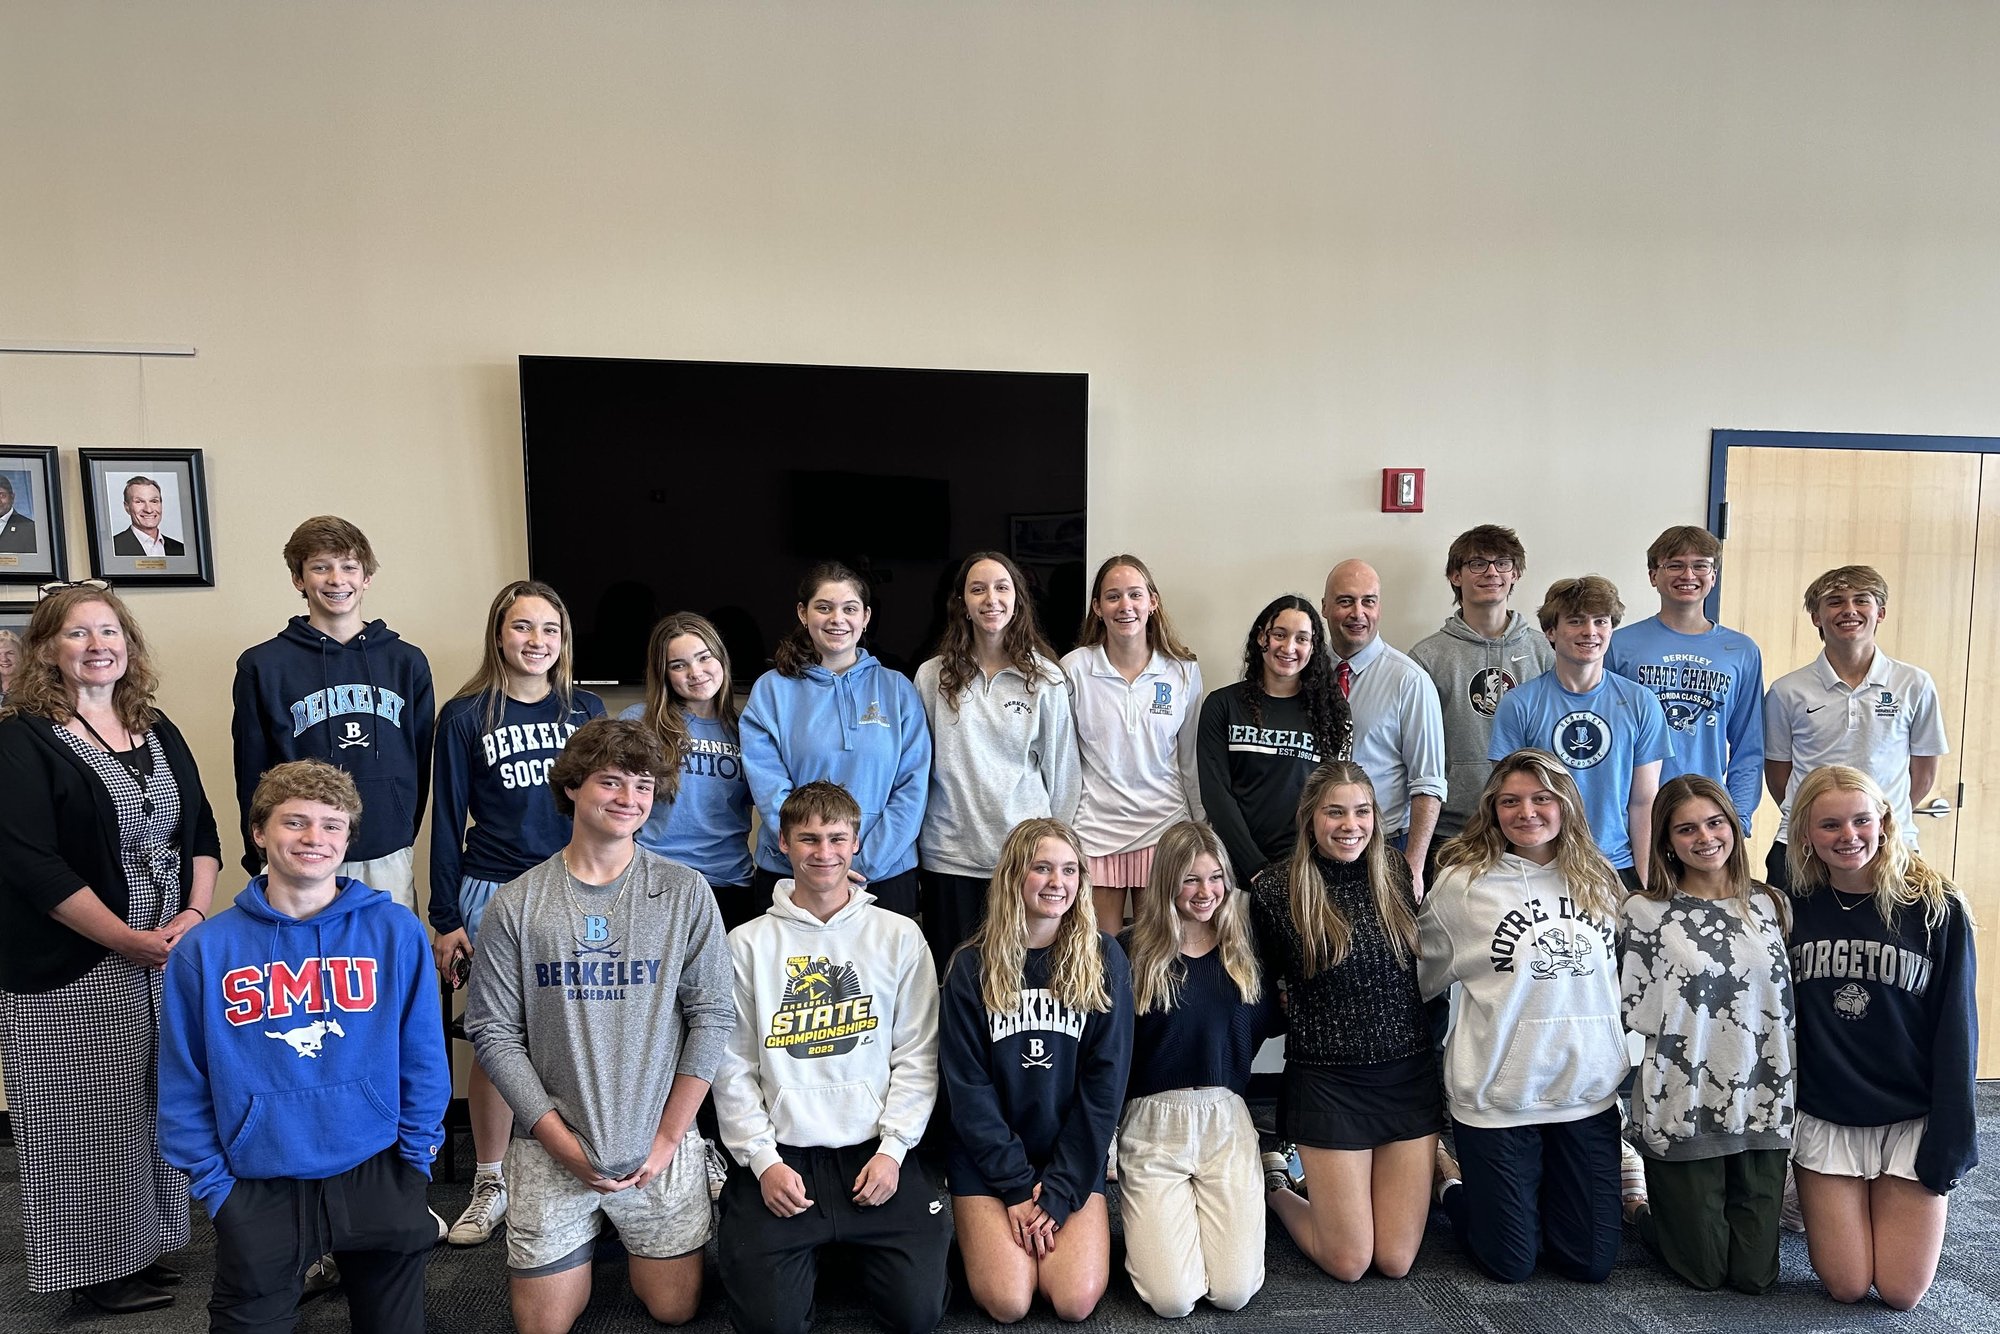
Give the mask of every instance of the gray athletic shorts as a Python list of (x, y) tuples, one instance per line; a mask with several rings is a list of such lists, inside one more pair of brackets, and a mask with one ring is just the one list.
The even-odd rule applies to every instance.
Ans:
[(509, 1270), (518, 1277), (537, 1277), (561, 1272), (589, 1262), (602, 1217), (614, 1226), (629, 1254), (648, 1259), (671, 1259), (702, 1249), (710, 1237), (711, 1215), (704, 1144), (698, 1132), (691, 1126), (669, 1165), (645, 1188), (600, 1195), (570, 1174), (534, 1139), (511, 1138), (505, 1159), (509, 1205), (506, 1220)]

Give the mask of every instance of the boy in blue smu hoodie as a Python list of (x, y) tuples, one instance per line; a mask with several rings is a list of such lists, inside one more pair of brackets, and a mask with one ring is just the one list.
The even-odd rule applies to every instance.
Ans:
[[(374, 1327), (422, 1329), (423, 1264), (438, 1235), (425, 1199), (431, 1165), (440, 1147), (451, 1083), (429, 945), (421, 924), (384, 893), (331, 872), (345, 848), (344, 833), (335, 852), (319, 851), (332, 899), (311, 916), (293, 917), (273, 905), (269, 876), (256, 876), (235, 898), (235, 909), (198, 926), (172, 952), (166, 970), (159, 1059), (159, 1141), (165, 1159), (190, 1175), (192, 1191), (214, 1218), (218, 1235), (215, 1310), (228, 1309), (251, 1323), (285, 1320), (298, 1300), (305, 1267), (330, 1250), (340, 1257), (358, 1327), (372, 1310)], [(350, 794), (351, 781), (321, 761), (281, 765), (257, 791), (264, 829), (295, 818), (306, 800), (267, 801), (274, 784)]]

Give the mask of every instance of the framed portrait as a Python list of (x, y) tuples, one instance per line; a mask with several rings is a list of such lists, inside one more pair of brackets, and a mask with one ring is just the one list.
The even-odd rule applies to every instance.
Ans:
[(86, 503), (86, 522), (92, 574), (121, 586), (213, 586), (213, 559), (202, 451), (157, 449), (85, 449), (78, 451)]
[(57, 450), (48, 446), (0, 445), (0, 583), (38, 584), (67, 578), (67, 555), (63, 524), (64, 510)]

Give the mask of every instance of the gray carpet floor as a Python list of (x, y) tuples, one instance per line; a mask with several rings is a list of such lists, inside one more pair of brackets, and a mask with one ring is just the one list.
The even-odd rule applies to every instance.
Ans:
[[(1245, 1310), (1231, 1315), (1203, 1306), (1176, 1327), (1181, 1330), (1391, 1332), (1438, 1330), (1533, 1334), (1637, 1334), (1750, 1334), (1754, 1331), (2000, 1331), (2000, 1082), (1980, 1089), (1982, 1169), (1952, 1195), (1947, 1238), (1937, 1282), (1916, 1312), (1896, 1313), (1872, 1301), (1849, 1308), (1829, 1301), (1810, 1272), (1803, 1237), (1785, 1236), (1780, 1286), (1763, 1298), (1693, 1292), (1656, 1264), (1628, 1230), (1621, 1262), (1608, 1283), (1592, 1287), (1543, 1276), (1516, 1287), (1494, 1284), (1475, 1271), (1438, 1214), (1412, 1275), (1398, 1282), (1371, 1277), (1350, 1286), (1331, 1280), (1306, 1261), (1273, 1221), (1266, 1286)], [(0, 1149), (0, 1331), (16, 1334), (45, 1331), (204, 1331), (214, 1235), (197, 1207), (192, 1244), (180, 1257), (188, 1275), (180, 1300), (166, 1311), (109, 1318), (60, 1296), (26, 1293), (19, 1227), (17, 1172), (12, 1145)], [(505, 1293), (504, 1244), (499, 1239), (479, 1249), (438, 1248), (429, 1271), (428, 1324), (433, 1334), (511, 1330)], [(594, 1298), (576, 1334), (658, 1330), (626, 1287), (623, 1259), (610, 1257), (596, 1264)], [(1114, 1251), (1114, 1281), (1090, 1326), (1110, 1330), (1162, 1329), (1122, 1277), (1122, 1249)], [(874, 1329), (865, 1312), (834, 1278), (823, 1282), (816, 1329), (835, 1334)], [(299, 1331), (346, 1331), (345, 1301), (335, 1292), (302, 1307)], [(716, 1334), (729, 1328), (710, 1256), (710, 1291), (690, 1332)], [(447, 1220), (455, 1217), (468, 1195), (469, 1163), (458, 1184), (435, 1184), (431, 1202)], [(944, 1330), (992, 1329), (992, 1323), (960, 1294), (954, 1297)], [(1040, 1308), (1020, 1328), (1052, 1331), (1062, 1325)]]

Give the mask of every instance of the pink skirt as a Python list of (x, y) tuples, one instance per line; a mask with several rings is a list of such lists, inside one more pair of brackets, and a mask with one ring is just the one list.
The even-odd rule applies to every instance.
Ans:
[(1089, 876), (1093, 888), (1118, 889), (1137, 889), (1147, 886), (1155, 850), (1153, 846), (1128, 852), (1087, 858)]

